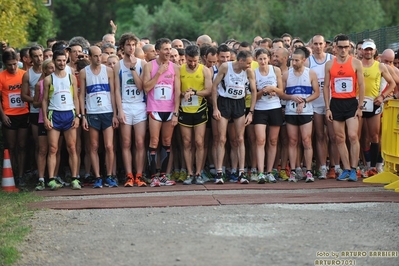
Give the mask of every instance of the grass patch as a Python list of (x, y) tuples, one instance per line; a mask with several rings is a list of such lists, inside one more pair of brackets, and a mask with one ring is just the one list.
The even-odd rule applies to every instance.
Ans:
[(19, 253), (16, 247), (23, 241), (25, 236), (29, 233), (30, 229), (26, 222), (33, 214), (34, 211), (28, 209), (27, 204), (31, 202), (40, 201), (41, 197), (29, 192), (13, 193), (7, 193), (0, 190), (0, 265), (10, 265), (17, 261), (19, 257)]

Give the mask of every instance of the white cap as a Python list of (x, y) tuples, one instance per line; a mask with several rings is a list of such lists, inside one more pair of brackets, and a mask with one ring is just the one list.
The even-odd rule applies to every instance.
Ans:
[(376, 49), (376, 47), (375, 43), (370, 41), (367, 41), (363, 43), (362, 48), (363, 49), (369, 48)]

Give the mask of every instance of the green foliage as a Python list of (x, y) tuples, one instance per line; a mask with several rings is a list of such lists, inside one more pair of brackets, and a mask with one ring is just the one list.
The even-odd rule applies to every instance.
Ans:
[(37, 11), (35, 15), (30, 19), (28, 27), (29, 41), (33, 42), (37, 42), (45, 47), (46, 45), (46, 40), (51, 37), (55, 36), (56, 29), (53, 26), (53, 20), (51, 12), (43, 5), (41, 0), (35, 0), (34, 3)]
[(313, 1), (315, 0), (303, 0), (299, 1), (291, 0), (291, 4), (287, 6), (286, 16), (284, 21), (287, 28), (289, 27), (291, 35), (299, 36), (305, 41), (312, 37), (313, 34), (319, 33), (327, 37), (331, 37), (339, 33), (347, 33), (363, 31), (367, 29), (373, 30), (383, 26), (384, 19), (384, 13), (378, 0), (362, 0), (361, 4), (357, 1), (335, 0)]

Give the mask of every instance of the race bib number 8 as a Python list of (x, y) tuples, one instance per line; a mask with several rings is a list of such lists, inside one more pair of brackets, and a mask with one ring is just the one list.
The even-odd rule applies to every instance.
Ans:
[(172, 98), (172, 86), (168, 84), (156, 84), (154, 88), (154, 98), (156, 101), (171, 100)]
[(21, 98), (19, 93), (15, 93), (13, 94), (9, 94), (9, 104), (10, 108), (20, 108), (24, 107), (24, 104)]
[(352, 77), (347, 77), (345, 78), (335, 78), (334, 83), (335, 91), (338, 93), (351, 93), (353, 90), (353, 85), (352, 87), (353, 81)]

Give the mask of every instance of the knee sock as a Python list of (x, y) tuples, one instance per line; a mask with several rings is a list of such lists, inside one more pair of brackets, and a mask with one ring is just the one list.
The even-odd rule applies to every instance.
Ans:
[(163, 146), (162, 144), (161, 151), (161, 161), (160, 159), (161, 165), (161, 174), (165, 174), (168, 165), (170, 154), (170, 146)]
[(370, 159), (371, 163), (371, 167), (375, 167), (377, 162), (379, 150), (379, 143), (371, 143), (370, 148), (370, 154), (371, 158)]

